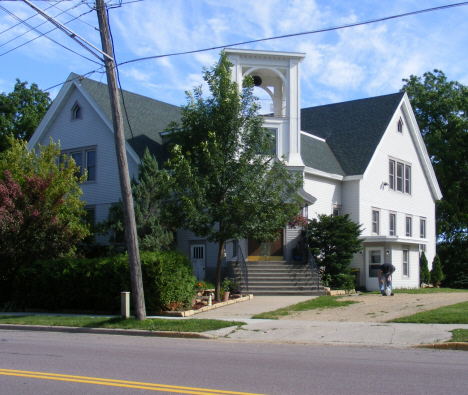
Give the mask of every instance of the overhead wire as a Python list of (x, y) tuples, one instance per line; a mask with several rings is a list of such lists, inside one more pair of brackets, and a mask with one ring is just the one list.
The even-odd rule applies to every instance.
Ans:
[[(78, 21), (89, 26), (90, 27), (96, 30), (100, 30), (95, 26), (94, 26), (87, 22), (80, 19), (78, 19)], [(51, 6), (56, 8), (59, 10), (64, 12), (70, 16), (74, 17), (74, 15), (73, 15), (68, 12), (70, 9), (64, 11), (55, 4), (51, 5)], [(76, 4), (74, 7), (71, 8), (76, 8), (86, 3), (83, 0), (79, 2), (81, 3)], [(51, 2), (51, 0), (44, 0), (50, 4)], [(49, 8), (50, 8), (49, 6), (46, 10)]]
[(396, 15), (373, 19), (367, 21), (352, 23), (331, 27), (309, 31), (289, 34), (260, 39), (250, 40), (242, 42), (196, 50), (187, 51), (162, 55), (158, 55), (140, 58), (122, 62), (118, 66), (136, 62), (147, 60), (176, 56), (196, 53), (205, 52), (218, 49), (222, 49), (242, 45), (251, 44), (261, 42), (307, 35), (344, 29), (346, 28), (360, 26), (408, 16), (451, 8), (455, 7), (468, 5), (468, 2), (462, 2), (448, 5), (430, 8)]
[[(7, 44), (17, 39), (30, 32), (34, 30), (35, 29), (31, 28), (30, 29), (7, 41), (0, 45), (0, 47), (2, 47)], [(37, 28), (47, 23), (47, 21), (45, 21), (36, 26), (33, 28)], [(66, 11), (62, 11), (62, 12), (54, 16), (54, 18), (61, 15), (66, 12)], [(40, 14), (37, 13), (31, 17), (24, 20), (25, 21), (26, 21), (31, 18), (36, 16)], [(75, 5), (67, 10), (67, 11), (73, 9), (73, 8), (78, 7)], [(23, 24), (23, 22), (19, 22), (16, 26)], [(56, 6), (51, 6), (54, 7)]]
[[(135, 62), (153, 59), (183, 55), (202, 52), (248, 44), (297, 36), (315, 34), (325, 32), (339, 30), (364, 25), (400, 18), (408, 16), (441, 10), (456, 7), (468, 5), (468, 1), (466, 2), (457, 3), (436, 7), (399, 14), (386, 17), (372, 19), (366, 21), (347, 24), (319, 29), (315, 30), (265, 38), (224, 45), (208, 48), (196, 50), (174, 53), (147, 57), (135, 59), (115, 64), (115, 67)], [(49, 90), (66, 83), (66, 81), (58, 84), (44, 90), (45, 91)], [(100, 69), (96, 69), (84, 75), (97, 72)]]
[[(43, 36), (60, 46), (69, 51), (90, 61), (97, 64), (101, 64), (94, 60), (82, 55), (51, 38), (47, 34), (57, 29), (57, 28), (52, 29), (44, 33), (42, 33), (18, 17), (14, 14), (7, 10), (2, 6), (0, 4), (0, 9), (2, 9), (9, 14), (26, 25), (39, 34), (39, 36), (24, 43), (10, 50), (0, 54), (0, 57), (5, 55)], [(82, 14), (65, 23), (67, 24), (80, 17), (92, 11), (92, 9)], [(82, 45), (85, 49), (89, 50), (86, 46)]]
[[(0, 31), (0, 35), (22, 24), (22, 22), (18, 22), (18, 23), (8, 28), (1, 32)], [(25, 19), (25, 21), (26, 21), (33, 18), (37, 16), (37, 13)], [(55, 5), (51, 5), (44, 10), (47, 10), (51, 8), (56, 6)]]

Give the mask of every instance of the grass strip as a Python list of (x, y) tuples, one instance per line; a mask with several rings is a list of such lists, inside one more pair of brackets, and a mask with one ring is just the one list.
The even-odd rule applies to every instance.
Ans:
[(281, 316), (286, 316), (290, 314), (295, 312), (311, 310), (315, 309), (319, 309), (341, 307), (347, 306), (354, 303), (359, 303), (356, 301), (342, 301), (338, 300), (342, 297), (330, 296), (320, 296), (316, 298), (283, 308), (278, 309), (274, 311), (261, 313), (253, 316), (252, 318), (257, 319), (277, 319)]
[(435, 309), (417, 313), (406, 317), (402, 317), (387, 322), (402, 323), (411, 323), (434, 324), (468, 324), (468, 301)]
[[(468, 292), (468, 289), (464, 289), (442, 288), (418, 288), (416, 289), (395, 289), (392, 291), (396, 294), (423, 294), (444, 293), (455, 293)], [(365, 292), (361, 293), (364, 295), (375, 294), (380, 294), (380, 291), (373, 291), (371, 292)]]
[(448, 341), (451, 342), (468, 342), (468, 329), (456, 329), (452, 331), (453, 338)]
[(236, 321), (228, 321), (208, 319), (183, 319), (179, 320), (171, 319), (148, 319), (141, 321), (132, 318), (126, 319), (119, 317), (100, 317), (78, 316), (50, 316), (26, 315), (24, 316), (0, 316), (0, 324), (32, 325), (49, 326), (83, 327), (92, 328), (131, 329), (135, 329), (155, 331), (201, 332), (220, 329), (226, 327), (246, 325), (244, 322)]

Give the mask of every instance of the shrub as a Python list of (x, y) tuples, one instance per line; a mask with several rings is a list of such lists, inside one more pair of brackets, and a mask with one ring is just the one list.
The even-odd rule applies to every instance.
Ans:
[(428, 262), (424, 252), (421, 254), (420, 261), (420, 284), (429, 284), (430, 280), (430, 273), (428, 267)]
[[(120, 312), (120, 292), (130, 290), (130, 273), (127, 254), (120, 254), (115, 256), (90, 259), (62, 259), (37, 261), (30, 267), (19, 270), (14, 281), (14, 302), (29, 308), (38, 308), (50, 310), (94, 310)], [(147, 309), (157, 311), (189, 306), (195, 294), (196, 280), (192, 273), (190, 261), (180, 253), (171, 251), (164, 252), (141, 252), (141, 262), (146, 305)]]
[(437, 254), (434, 258), (432, 266), (432, 270), (430, 272), (431, 283), (432, 283), (434, 287), (437, 287), (443, 279), (444, 278), (442, 270), (442, 266), (439, 258)]

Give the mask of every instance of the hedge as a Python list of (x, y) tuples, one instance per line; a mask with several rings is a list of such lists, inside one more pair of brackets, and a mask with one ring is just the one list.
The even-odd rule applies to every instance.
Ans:
[[(120, 312), (120, 292), (125, 291), (130, 291), (130, 272), (127, 253), (114, 256), (90, 259), (61, 259), (37, 261), (30, 267), (19, 270), (15, 278), (12, 297), (15, 304), (29, 308), (37, 308), (51, 310), (86, 310)], [(180, 253), (172, 251), (163, 252), (141, 252), (141, 262), (146, 309), (150, 311), (172, 310), (189, 307), (196, 293), (196, 279), (193, 275), (190, 261)]]

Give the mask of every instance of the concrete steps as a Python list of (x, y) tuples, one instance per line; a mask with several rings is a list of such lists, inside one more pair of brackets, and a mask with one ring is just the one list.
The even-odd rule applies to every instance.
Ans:
[(265, 295), (282, 295), (307, 296), (322, 295), (326, 294), (317, 274), (311, 272), (308, 265), (296, 262), (278, 261), (254, 261), (252, 262), (246, 262), (248, 273), (248, 291), (245, 283), (242, 278), (240, 266), (237, 262), (233, 264), (234, 273), (239, 283), (241, 292), (244, 293), (250, 293), (258, 296)]

